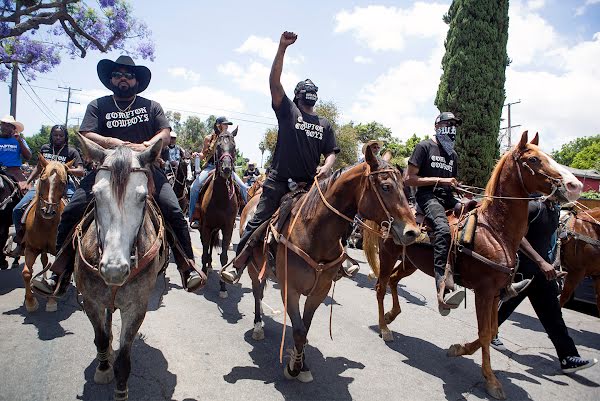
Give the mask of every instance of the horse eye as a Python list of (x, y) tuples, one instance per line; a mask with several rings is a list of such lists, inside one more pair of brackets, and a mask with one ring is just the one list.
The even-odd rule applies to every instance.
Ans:
[(383, 184), (382, 187), (383, 191), (388, 192), (390, 191), (391, 187), (391, 185), (389, 184)]
[(540, 161), (539, 158), (538, 158), (534, 156), (533, 156), (529, 158), (529, 161), (532, 163), (538, 163)]

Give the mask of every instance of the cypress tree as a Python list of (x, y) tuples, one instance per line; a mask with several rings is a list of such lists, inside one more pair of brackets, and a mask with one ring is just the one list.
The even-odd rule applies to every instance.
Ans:
[(440, 111), (451, 111), (464, 120), (458, 131), (456, 147), (459, 158), (459, 180), (471, 185), (484, 186), (499, 154), (498, 138), (500, 119), (505, 98), (505, 69), (509, 62), (506, 48), (508, 36), (508, 0), (454, 0), (444, 18), (449, 27), (445, 43), (446, 52), (442, 60), (443, 71), (435, 102)]

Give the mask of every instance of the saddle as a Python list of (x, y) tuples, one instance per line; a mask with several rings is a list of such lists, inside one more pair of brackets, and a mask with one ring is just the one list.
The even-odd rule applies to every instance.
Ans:
[[(458, 230), (451, 230), (455, 242), (467, 248), (472, 249), (474, 242), (477, 223), (477, 217), (476, 210), (478, 203), (472, 200), (457, 203), (453, 209), (446, 210), (446, 214), (450, 227), (458, 226)], [(416, 243), (427, 244), (431, 244), (435, 236), (432, 223), (426, 216), (423, 210), (416, 204), (412, 209), (417, 223), (421, 228), (421, 234), (417, 239)]]
[[(214, 170), (209, 173), (208, 177), (203, 184), (200, 190), (198, 198), (192, 219), (193, 220), (201, 220), (201, 216), (200, 212), (201, 208), (197, 206), (201, 205), (204, 195), (206, 192), (210, 183), (215, 179), (215, 174), (216, 170)], [(234, 191), (237, 198), (238, 204), (241, 205), (244, 203), (240, 188), (239, 187), (235, 180), (231, 179), (233, 184)]]

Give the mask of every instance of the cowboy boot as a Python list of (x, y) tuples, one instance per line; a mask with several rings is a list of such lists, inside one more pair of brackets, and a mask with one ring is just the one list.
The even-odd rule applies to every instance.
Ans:
[(232, 261), (222, 268), (220, 275), (222, 280), (227, 283), (233, 285), (237, 283), (240, 279), (242, 275), (246, 265), (252, 253), (253, 247), (252, 241), (250, 239), (244, 248)]
[(47, 280), (43, 275), (39, 275), (33, 278), (31, 282), (32, 287), (36, 289), (41, 295), (59, 297), (63, 296), (66, 292), (74, 269), (75, 251), (69, 241), (61, 250), (50, 268), (53, 274)]
[(500, 295), (500, 301), (505, 302), (515, 297), (527, 288), (531, 283), (533, 279), (524, 279), (520, 281), (512, 284), (501, 290)]
[(347, 257), (341, 265), (343, 273), (346, 277), (350, 278), (354, 278), (358, 272), (360, 268), (358, 262), (348, 256)]
[(450, 312), (450, 310), (455, 308), (464, 300), (465, 294), (463, 290), (457, 290), (452, 277), (445, 278), (445, 272), (438, 268), (434, 268), (435, 279), (438, 301), (438, 311), (443, 316), (447, 316)]
[(177, 246), (172, 248), (176, 264), (182, 280), (182, 285), (185, 290), (189, 292), (193, 292), (202, 287), (206, 284), (207, 278), (205, 274), (196, 270), (194, 260), (188, 258), (179, 251)]

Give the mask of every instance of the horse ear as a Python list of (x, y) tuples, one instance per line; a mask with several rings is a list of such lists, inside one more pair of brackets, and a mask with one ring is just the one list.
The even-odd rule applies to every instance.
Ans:
[(539, 134), (537, 131), (535, 135), (530, 142), (532, 144), (537, 146), (539, 142)]
[(77, 133), (79, 141), (80, 141), (82, 149), (84, 153), (88, 158), (101, 164), (103, 163), (104, 159), (107, 155), (107, 151), (102, 147), (94, 142), (88, 139), (81, 134)]
[(526, 147), (528, 140), (528, 132), (527, 130), (522, 133), (522, 136), (518, 145), (518, 148), (523, 149)]
[(383, 160), (387, 162), (390, 162), (391, 158), (392, 160), (392, 155), (391, 151), (388, 150), (383, 154), (382, 159)]
[(379, 167), (377, 158), (373, 153), (370, 146), (369, 145), (366, 149), (365, 154), (365, 161), (368, 163), (372, 170), (375, 170)]
[(239, 126), (236, 126), (236, 127), (232, 133), (233, 136), (235, 137), (237, 135)]
[(65, 165), (67, 169), (70, 168), (71, 168), (75, 161), (75, 159), (74, 159), (70, 161), (65, 164)]
[(162, 139), (159, 138), (153, 142), (151, 146), (139, 154), (138, 158), (142, 166), (148, 165), (155, 161), (159, 155), (162, 149)]
[(42, 168), (44, 168), (48, 165), (48, 161), (45, 159), (41, 153), (39, 153), (38, 156), (38, 162)]

